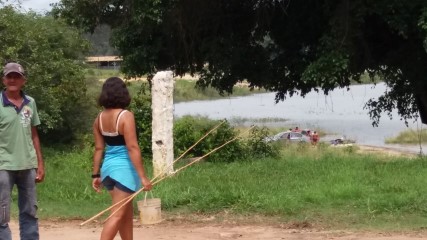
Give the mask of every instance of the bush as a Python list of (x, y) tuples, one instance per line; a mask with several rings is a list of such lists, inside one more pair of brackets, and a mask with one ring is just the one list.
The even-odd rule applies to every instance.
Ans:
[[(174, 152), (175, 156), (179, 156), (200, 139), (208, 132), (221, 122), (217, 120), (211, 120), (205, 117), (184, 116), (176, 121), (174, 125)], [(208, 153), (217, 147), (218, 147), (237, 136), (236, 132), (227, 121), (215, 130), (215, 131), (210, 134), (187, 153), (187, 157), (199, 157)], [(212, 162), (232, 162), (241, 159), (244, 154), (244, 149), (243, 145), (239, 140), (235, 140), (208, 156), (205, 160)]]
[(249, 155), (248, 157), (256, 158), (265, 157), (274, 157), (278, 156), (279, 152), (279, 145), (275, 144), (267, 143), (267, 142), (263, 140), (269, 135), (269, 131), (266, 127), (258, 128), (260, 127), (255, 127), (250, 131), (250, 135), (248, 139), (246, 141), (246, 145), (247, 151), (244, 151)]
[(138, 142), (140, 146), (142, 154), (147, 158), (151, 158), (152, 154), (151, 144), (152, 130), (152, 122), (151, 99), (151, 94), (147, 83), (141, 83), (140, 89), (135, 96), (132, 96), (132, 101), (129, 107), (130, 111), (134, 112), (136, 126), (138, 134)]

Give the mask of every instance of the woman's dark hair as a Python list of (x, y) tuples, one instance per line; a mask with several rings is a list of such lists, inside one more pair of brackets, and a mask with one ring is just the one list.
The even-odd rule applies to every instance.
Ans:
[(98, 104), (105, 108), (125, 108), (129, 106), (131, 100), (128, 89), (127, 89), (126, 85), (122, 79), (117, 77), (110, 77), (103, 84), (101, 93), (98, 99)]

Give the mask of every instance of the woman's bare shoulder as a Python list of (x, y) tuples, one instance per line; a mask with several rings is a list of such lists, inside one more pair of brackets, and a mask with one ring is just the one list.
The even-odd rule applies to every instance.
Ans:
[(125, 117), (132, 117), (133, 119), (134, 115), (133, 112), (129, 110), (124, 110), (123, 115)]

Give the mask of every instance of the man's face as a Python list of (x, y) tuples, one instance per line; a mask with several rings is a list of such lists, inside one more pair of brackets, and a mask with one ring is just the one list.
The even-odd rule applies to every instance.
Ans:
[(12, 72), (3, 77), (3, 83), (9, 91), (20, 91), (24, 85), (26, 81), (24, 77), (20, 74), (18, 73)]

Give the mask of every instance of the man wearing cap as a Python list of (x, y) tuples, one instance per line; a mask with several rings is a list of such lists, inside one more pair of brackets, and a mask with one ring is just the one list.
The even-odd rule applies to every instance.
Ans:
[(4, 66), (3, 73), (3, 82), (5, 89), (1, 91), (0, 102), (0, 240), (12, 240), (11, 232), (8, 224), (10, 220), (10, 215), (11, 193), (13, 186), (17, 184), (18, 192), (19, 222), (21, 240), (39, 240), (38, 220), (36, 214), (37, 207), (36, 190), (36, 182), (42, 182), (44, 179), (44, 167), (39, 138), (36, 126), (40, 124), (40, 122), (35, 102), (33, 98), (25, 94), (22, 89), (26, 82), (25, 72), (22, 66), (17, 63), (9, 63)]

